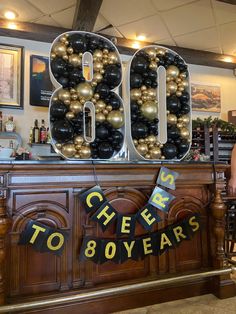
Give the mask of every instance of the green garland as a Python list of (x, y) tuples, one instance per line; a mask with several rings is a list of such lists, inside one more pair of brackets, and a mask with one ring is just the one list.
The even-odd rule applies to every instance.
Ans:
[(213, 127), (211, 128), (215, 127), (219, 128), (223, 131), (228, 132), (226, 133), (232, 134), (236, 133), (236, 125), (233, 124), (218, 118), (212, 118), (210, 115), (210, 117), (203, 119), (198, 118), (194, 120), (192, 120), (192, 128), (195, 129), (201, 127), (203, 127), (205, 124), (208, 128)]

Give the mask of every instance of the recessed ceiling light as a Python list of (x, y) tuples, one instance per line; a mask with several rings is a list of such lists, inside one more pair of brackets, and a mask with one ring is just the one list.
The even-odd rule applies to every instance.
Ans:
[(226, 62), (230, 63), (233, 62), (233, 58), (229, 56), (227, 56), (223, 58), (223, 61)]
[(138, 42), (133, 42), (132, 44), (132, 48), (137, 49), (141, 48), (140, 47), (140, 43)]
[(18, 16), (17, 15), (14, 11), (10, 10), (6, 10), (4, 13), (4, 17), (7, 19), (13, 20), (14, 19)]
[(7, 27), (10, 29), (17, 29), (17, 25), (13, 22), (8, 22)]
[(136, 35), (136, 39), (141, 41), (145, 41), (146, 40), (146, 36), (142, 34), (141, 34), (137, 36)]

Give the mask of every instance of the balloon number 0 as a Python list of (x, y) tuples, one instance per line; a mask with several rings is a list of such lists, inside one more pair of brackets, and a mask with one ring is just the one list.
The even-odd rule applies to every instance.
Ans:
[(182, 58), (173, 51), (156, 45), (148, 46), (136, 52), (128, 64), (128, 81), (124, 86), (124, 100), (113, 90), (118, 88), (122, 81), (122, 64), (118, 50), (111, 41), (97, 34), (77, 31), (72, 31), (61, 35), (53, 41), (50, 57), (50, 73), (60, 86), (51, 97), (49, 114), (52, 143), (56, 152), (65, 158), (73, 160), (142, 160), (157, 161), (165, 159), (170, 160), (180, 160), (187, 154), (191, 143), (191, 109), (189, 91), (189, 75), (187, 66)]

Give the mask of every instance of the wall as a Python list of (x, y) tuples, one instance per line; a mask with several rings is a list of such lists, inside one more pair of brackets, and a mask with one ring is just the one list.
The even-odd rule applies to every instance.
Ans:
[[(28, 142), (29, 132), (30, 128), (33, 124), (34, 119), (40, 120), (44, 118), (47, 123), (48, 119), (48, 108), (31, 106), (29, 104), (29, 70), (30, 72), (29, 59), (31, 54), (42, 55), (49, 55), (50, 44), (41, 42), (32, 41), (0, 36), (0, 43), (18, 45), (25, 47), (24, 83), (24, 110), (4, 109), (5, 108), (0, 109), (5, 117), (8, 115), (13, 115), (16, 123), (17, 130), (23, 138), (25, 144)], [(236, 109), (236, 78), (231, 70), (194, 65), (190, 65), (191, 82), (204, 82), (214, 84), (221, 84), (221, 94), (222, 106), (220, 115), (211, 113), (193, 112), (194, 119), (198, 116), (202, 118), (210, 115), (215, 116), (220, 116), (222, 119), (227, 120), (227, 112), (230, 110)], [(124, 61), (127, 61), (130, 57), (124, 56)]]

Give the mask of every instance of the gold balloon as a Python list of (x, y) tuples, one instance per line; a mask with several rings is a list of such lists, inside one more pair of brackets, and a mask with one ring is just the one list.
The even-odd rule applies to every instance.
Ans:
[(99, 73), (94, 73), (93, 76), (93, 81), (98, 82), (100, 82), (103, 78), (103, 76)]
[(67, 40), (66, 36), (61, 36), (63, 37), (60, 37), (59, 41), (60, 39), (60, 42), (65, 43)]
[(105, 116), (108, 115), (109, 111), (105, 109), (102, 111)]
[(93, 96), (93, 90), (90, 84), (86, 82), (84, 83), (80, 83), (77, 87), (76, 89), (79, 97), (80, 98), (84, 99), (86, 101), (90, 100)]
[(118, 110), (114, 110), (110, 112), (109, 113), (107, 117), (107, 120), (113, 127), (117, 129), (123, 126), (124, 122), (124, 117), (123, 113), (122, 113)]
[(161, 156), (161, 149), (159, 147), (156, 147), (152, 148), (149, 152), (152, 160), (153, 159), (159, 159)]
[(69, 120), (74, 118), (75, 117), (74, 113), (69, 111), (69, 112), (66, 113), (66, 118), (69, 119)]
[(180, 78), (185, 79), (187, 78), (187, 73), (185, 72), (181, 72), (183, 73), (180, 73), (179, 77), (180, 75)]
[(180, 130), (180, 134), (182, 138), (187, 139), (189, 138), (190, 133), (188, 129), (184, 127), (181, 129)]
[(91, 151), (90, 147), (86, 146), (81, 146), (80, 152), (80, 156), (82, 159), (86, 159), (91, 157)]
[(137, 101), (138, 105), (142, 105), (143, 103), (144, 102), (140, 99)]
[(153, 119), (157, 118), (158, 110), (157, 105), (152, 101), (146, 101), (141, 107), (141, 111), (144, 117), (150, 120), (155, 120)]
[(106, 106), (106, 110), (109, 112), (113, 110), (111, 109), (113, 109), (111, 105), (107, 105), (109, 106)]
[(152, 59), (156, 57), (156, 52), (155, 48), (154, 48), (148, 47), (150, 48), (145, 49), (146, 54)]
[(147, 159), (150, 159), (151, 158), (150, 154), (146, 154), (144, 157)]
[(70, 101), (70, 98), (71, 96), (69, 91), (64, 89), (62, 89), (58, 92), (58, 96), (59, 100), (64, 101), (62, 102), (69, 101)]
[(83, 110), (83, 105), (78, 101), (71, 101), (70, 107), (70, 111), (74, 113), (75, 114), (77, 114)]
[(74, 100), (72, 101), (77, 100), (78, 97), (77, 94), (71, 94), (71, 100)]
[(179, 86), (178, 89), (178, 91), (182, 91), (181, 92), (185, 90), (186, 89), (182, 86)]
[(157, 96), (157, 92), (156, 89), (152, 88), (149, 88), (147, 91), (147, 96), (148, 96), (150, 100), (155, 100)]
[(73, 48), (72, 47), (68, 47), (67, 49), (67, 53), (70, 55), (73, 54)]
[(93, 54), (93, 57), (96, 58), (97, 61), (101, 60), (103, 57), (103, 52), (101, 50), (97, 49), (96, 49)]
[(179, 77), (175, 79), (176, 83), (179, 83), (177, 84), (182, 83), (182, 79)]
[(157, 139), (155, 135), (151, 135), (147, 137), (147, 139), (148, 143), (153, 144), (157, 141)]
[(102, 100), (98, 100), (96, 103), (96, 108), (102, 110), (106, 108), (106, 103)]
[(166, 75), (172, 77), (173, 79), (177, 78), (179, 74), (179, 70), (176, 66), (172, 65), (171, 65), (167, 68), (166, 73)]
[(177, 119), (176, 115), (172, 114), (168, 114), (167, 117), (167, 123), (174, 125), (177, 124)]
[(95, 92), (94, 97), (97, 101), (100, 97), (101, 96), (97, 93), (96, 94)]
[(142, 94), (140, 89), (134, 88), (136, 89), (131, 89), (130, 94), (131, 100), (139, 100), (141, 98)]
[(104, 49), (103, 52), (104, 54), (108, 54), (109, 52), (109, 50), (108, 49)]
[(158, 65), (157, 64), (155, 61), (151, 61), (149, 65), (149, 68), (153, 70), (157, 70)]
[(73, 158), (80, 159), (80, 154), (78, 153), (77, 153), (73, 156), (75, 157)]
[(97, 113), (95, 116), (95, 120), (101, 123), (105, 121), (106, 119), (105, 115), (102, 113)]
[(170, 82), (172, 79), (172, 77), (168, 75), (166, 77), (166, 82)]
[(94, 62), (93, 66), (93, 70), (96, 72), (100, 72), (103, 68), (103, 63), (101, 62)]
[(53, 51), (57, 56), (61, 57), (65, 55), (66, 55), (67, 49), (66, 45), (62, 43), (58, 43), (60, 42), (56, 43), (53, 47)]
[(142, 155), (144, 155), (148, 152), (148, 148), (147, 144), (139, 144), (136, 148), (138, 152)]
[(176, 91), (176, 96), (179, 97), (183, 94), (182, 93), (181, 91)]
[(162, 56), (164, 56), (166, 52), (165, 49), (161, 48), (158, 48), (156, 49), (157, 55)]
[(138, 141), (135, 139), (134, 138), (133, 142), (136, 147), (138, 145)]
[(143, 91), (147, 90), (147, 87), (144, 85), (141, 86), (141, 91)]
[(78, 152), (81, 148), (81, 146), (83, 145), (75, 144), (75, 149), (77, 150), (77, 154)]
[(177, 84), (175, 82), (171, 81), (167, 83), (167, 92), (171, 93), (169, 94), (174, 94), (177, 90)]
[(140, 139), (137, 141), (141, 144), (145, 143), (145, 139)]
[(57, 143), (55, 144), (56, 148), (60, 150), (62, 148), (62, 144), (61, 143)]
[(82, 59), (76, 54), (72, 54), (70, 55), (69, 56), (69, 63), (71, 64), (75, 67), (79, 67), (82, 63)]
[(183, 128), (184, 124), (183, 126), (183, 123), (178, 123), (176, 124), (177, 128), (181, 128), (179, 129)]
[(190, 120), (189, 116), (187, 115), (182, 115), (181, 119), (182, 117), (182, 122), (185, 124), (189, 124)]
[(184, 88), (187, 88), (189, 86), (188, 81), (189, 80), (183, 79), (182, 83)]
[(66, 144), (62, 146), (62, 154), (67, 157), (70, 158), (74, 156), (76, 152), (76, 150), (74, 144)]
[(82, 145), (84, 141), (84, 140), (82, 136), (76, 136), (74, 139), (74, 144), (77, 145)]
[(56, 56), (56, 54), (52, 52), (50, 56), (53, 60)]
[(115, 64), (119, 62), (119, 60), (118, 56), (116, 52), (109, 52), (108, 55), (108, 63), (111, 64)]

